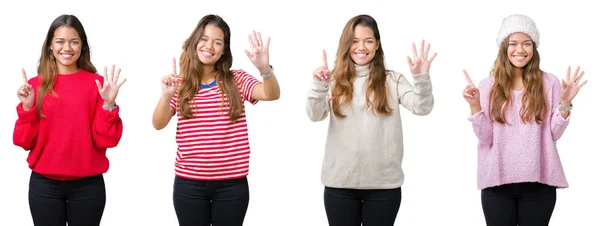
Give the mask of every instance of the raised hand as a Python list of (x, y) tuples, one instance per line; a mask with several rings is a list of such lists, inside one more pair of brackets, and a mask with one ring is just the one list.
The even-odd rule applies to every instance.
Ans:
[(163, 92), (163, 94), (170, 98), (173, 97), (179, 86), (180, 82), (180, 77), (177, 73), (177, 63), (175, 58), (173, 58), (172, 63), (172, 72), (169, 74), (163, 77), (161, 81), (161, 85)]
[(119, 81), (119, 77), (121, 69), (117, 69), (115, 74), (115, 67), (113, 64), (109, 74), (107, 71), (107, 67), (104, 67), (104, 81), (102, 85), (98, 80), (95, 81), (98, 88), (99, 93), (104, 101), (104, 104), (108, 106), (115, 106), (115, 100), (118, 94), (120, 87), (127, 81), (124, 78), (121, 82), (117, 83)]
[(475, 86), (472, 81), (466, 70), (463, 70), (463, 72), (467, 81), (467, 85), (464, 90), (463, 92), (463, 96), (465, 99), (470, 105), (471, 106), (476, 107), (480, 107), (480, 95), (479, 91)]
[(253, 31), (252, 34), (248, 35), (248, 38), (251, 50), (244, 50), (246, 54), (251, 61), (261, 74), (265, 74), (270, 71), (269, 56), (269, 50), (270, 38), (267, 38), (266, 44), (263, 42), (260, 32)]
[(562, 103), (566, 103), (570, 105), (575, 96), (577, 95), (581, 87), (583, 87), (587, 82), (587, 80), (581, 82), (581, 79), (584, 74), (584, 71), (579, 72), (580, 68), (579, 65), (576, 69), (575, 72), (572, 76), (571, 73), (571, 67), (569, 66), (567, 71), (566, 80), (562, 78), (561, 85), (561, 101)]
[(424, 47), (424, 40), (422, 40), (421, 45), (420, 51), (417, 53), (417, 51), (415, 43), (412, 44), (413, 54), (413, 58), (415, 59), (411, 59), (408, 55), (407, 58), (408, 63), (412, 74), (415, 75), (429, 72), (430, 67), (432, 62), (435, 58), (437, 54), (438, 53), (434, 53), (430, 59), (428, 59), (429, 50), (430, 48), (430, 44), (427, 44), (427, 48), (425, 50)]
[(24, 69), (22, 69), (22, 73), (23, 83), (18, 90), (17, 95), (22, 104), (22, 106), (24, 110), (28, 110), (32, 108), (33, 107), (34, 99), (34, 90), (32, 86), (28, 83), (28, 77), (27, 79), (26, 73)]
[(323, 59), (323, 63), (322, 66), (318, 67), (313, 73), (313, 79), (320, 81), (329, 81), (331, 77), (331, 71), (329, 70), (327, 61), (326, 52), (327, 51), (323, 50), (322, 55)]

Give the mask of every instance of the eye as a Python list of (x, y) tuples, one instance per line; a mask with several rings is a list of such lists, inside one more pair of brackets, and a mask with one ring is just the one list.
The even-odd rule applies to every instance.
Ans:
[(353, 40), (353, 43), (357, 43), (358, 41), (357, 40)]
[(526, 46), (531, 46), (533, 44), (529, 43), (525, 43)]
[(367, 43), (369, 44), (373, 44), (373, 40), (368, 40)]

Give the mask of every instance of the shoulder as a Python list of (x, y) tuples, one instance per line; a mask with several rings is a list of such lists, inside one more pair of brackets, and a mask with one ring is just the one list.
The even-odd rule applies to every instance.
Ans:
[(386, 70), (386, 75), (387, 79), (391, 79), (393, 81), (397, 83), (402, 81), (406, 77), (403, 74), (397, 71), (393, 70)]
[(33, 86), (35, 87), (40, 86), (38, 85), (42, 82), (41, 81), (40, 75), (33, 77), (28, 80), (28, 83)]
[(560, 83), (560, 82), (559, 78), (555, 75), (549, 72), (547, 72), (543, 71), (542, 77), (545, 83), (546, 82), (552, 84), (556, 83)]
[(481, 89), (486, 89), (486, 90), (491, 88), (494, 83), (494, 76), (487, 76), (486, 78), (482, 79), (479, 83), (478, 88)]
[(86, 77), (88, 79), (94, 80), (98, 80), (102, 83), (104, 79), (104, 77), (96, 73), (88, 71), (88, 70), (83, 69), (78, 72), (79, 76)]

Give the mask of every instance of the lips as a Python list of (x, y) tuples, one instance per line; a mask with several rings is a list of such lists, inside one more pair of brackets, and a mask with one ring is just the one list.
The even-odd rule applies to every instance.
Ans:
[(58, 54), (60, 55), (60, 57), (66, 60), (71, 60), (75, 54), (62, 53)]
[(214, 56), (214, 53), (210, 53), (212, 52), (202, 50), (201, 53), (201, 54), (205, 56), (210, 57)]
[(365, 58), (370, 54), (366, 53), (354, 53), (357, 58), (361, 59)]
[(526, 56), (517, 56), (513, 55), (512, 57), (516, 60), (521, 61), (526, 59), (528, 57)]

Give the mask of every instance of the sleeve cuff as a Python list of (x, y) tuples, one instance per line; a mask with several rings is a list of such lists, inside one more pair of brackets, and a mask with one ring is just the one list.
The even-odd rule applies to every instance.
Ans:
[(325, 92), (329, 90), (330, 83), (329, 81), (325, 81), (313, 80), (313, 82), (312, 89), (316, 91)]
[(479, 115), (483, 114), (483, 111), (480, 111), (468, 117), (468, 120), (472, 122), (476, 119), (475, 118), (479, 117)]
[(28, 122), (36, 120), (37, 116), (37, 107), (34, 105), (31, 109), (27, 110), (24, 110), (23, 108), (23, 104), (21, 103), (19, 103), (16, 108), (18, 116), (18, 119), (25, 122)]
[(112, 111), (105, 110), (104, 108), (100, 107), (101, 108), (97, 110), (97, 118), (98, 118), (104, 122), (109, 123), (114, 123), (118, 121), (119, 117), (120, 106), (116, 105), (118, 106)]
[(429, 72), (425, 72), (427, 73), (423, 73), (414, 75), (413, 76), (414, 81), (419, 82), (426, 82), (430, 80), (430, 76)]

